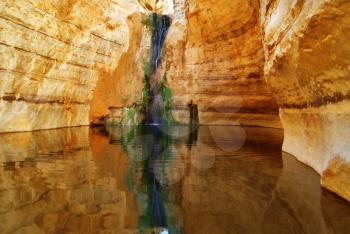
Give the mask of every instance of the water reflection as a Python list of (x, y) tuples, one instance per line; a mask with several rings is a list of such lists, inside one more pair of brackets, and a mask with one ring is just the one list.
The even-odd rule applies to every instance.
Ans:
[(258, 128), (244, 128), (245, 143), (241, 144), (242, 129), (237, 127), (217, 126), (200, 127), (198, 133), (183, 126), (162, 129), (151, 127), (100, 129), (78, 128), (0, 135), (0, 233), (215, 233), (350, 233), (350, 205), (338, 197), (320, 188), (319, 176), (310, 169), (296, 161), (293, 157), (281, 153), (282, 132), (278, 130)]
[[(177, 139), (171, 134), (166, 134), (170, 131), (175, 133), (178, 128), (184, 128), (180, 126), (175, 129), (173, 126), (173, 131), (159, 126), (150, 125), (141, 127), (125, 127), (117, 129), (107, 129), (111, 134), (111, 143), (120, 143), (124, 148), (131, 160), (131, 164), (126, 180), (129, 190), (135, 194), (139, 210), (139, 223), (138, 227), (139, 231), (147, 233), (153, 231), (157, 233), (180, 233), (182, 229), (173, 206), (174, 200), (177, 196), (176, 192), (178, 189), (170, 188), (184, 176), (184, 164), (177, 162), (178, 154), (173, 144)], [(120, 132), (120, 136), (114, 134)]]

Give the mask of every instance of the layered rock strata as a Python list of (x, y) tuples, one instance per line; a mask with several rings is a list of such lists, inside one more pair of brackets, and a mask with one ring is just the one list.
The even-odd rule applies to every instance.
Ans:
[[(0, 132), (23, 131), (82, 125), (89, 125), (89, 112), (91, 120), (108, 113), (108, 105), (128, 104), (135, 97), (125, 97), (125, 89), (131, 87), (137, 90), (138, 84), (126, 85), (124, 83), (135, 82), (130, 77), (138, 78), (134, 74), (124, 75), (131, 69), (138, 73), (132, 61), (136, 57), (142, 58), (141, 23), (133, 13), (140, 14), (150, 11), (172, 11), (168, 1), (160, 1), (148, 10), (138, 0), (116, 1), (105, 0), (99, 1), (73, 0), (65, 1), (11, 0), (0, 2), (0, 114), (1, 118)], [(95, 97), (90, 113), (90, 104), (94, 95)], [(101, 99), (107, 103), (102, 104), (96, 99)], [(114, 94), (115, 89), (124, 90)], [(96, 86), (97, 81), (105, 84)], [(104, 93), (114, 93), (111, 97)], [(115, 81), (107, 80), (112, 76)]]
[(280, 114), (285, 133), (283, 150), (294, 155), (301, 161), (309, 165), (322, 175), (322, 183), (327, 188), (350, 200), (350, 148), (348, 142), (350, 130), (350, 59), (350, 46), (348, 42), (350, 38), (350, 2), (345, 0), (317, 1), (308, 1), (279, 1), (262, 1), (262, 10), (261, 14), (264, 31), (264, 39), (266, 55), (265, 73), (267, 82), (281, 109)]
[(164, 66), (169, 78), (169, 82), (174, 94), (174, 114), (179, 122), (188, 122), (188, 104), (192, 102), (198, 106), (199, 114), (199, 123), (204, 124), (241, 124), (280, 127), (278, 116), (278, 107), (267, 87), (263, 78), (264, 54), (259, 19), (259, 1), (228, 0), (214, 1), (190, 0), (177, 0), (174, 5), (175, 12), (172, 26), (169, 31), (166, 56), (167, 62)]
[(188, 104), (197, 105), (200, 124), (241, 124), (280, 127), (278, 116), (278, 105), (285, 133), (283, 150), (294, 155), (301, 161), (309, 165), (322, 175), (322, 182), (324, 186), (350, 200), (350, 149), (347, 140), (350, 131), (349, 118), (350, 91), (349, 76), (350, 3), (345, 0), (293, 1), (271, 0), (225, 0), (215, 1), (193, 0), (145, 0), (101, 1), (71, 0), (63, 1), (9, 0), (0, 2), (0, 132), (24, 131), (82, 125), (97, 122), (108, 113), (108, 109), (119, 110), (123, 107), (133, 105), (141, 96), (144, 57), (149, 50), (150, 35), (142, 24), (143, 13), (155, 12), (172, 15), (173, 21), (166, 44), (165, 61), (162, 65), (163, 73), (167, 72), (169, 84), (174, 92), (174, 115), (179, 122), (188, 123), (190, 114)]

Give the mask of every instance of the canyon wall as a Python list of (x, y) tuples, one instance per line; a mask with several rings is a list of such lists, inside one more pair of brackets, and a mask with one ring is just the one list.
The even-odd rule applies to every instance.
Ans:
[(143, 25), (142, 22), (145, 16), (139, 13), (135, 13), (127, 18), (127, 29), (129, 30), (128, 45), (128, 50), (124, 52), (120, 58), (118, 66), (114, 69), (99, 69), (99, 78), (97, 82), (93, 97), (91, 104), (90, 117), (90, 121), (94, 124), (102, 123), (104, 117), (109, 114), (109, 107), (116, 107), (118, 112), (116, 117), (121, 118), (121, 112), (123, 107), (128, 107), (140, 101), (143, 87), (144, 64), (149, 55), (151, 36), (146, 26)]
[(139, 101), (143, 83), (143, 66), (146, 58), (149, 54), (150, 34), (142, 22), (145, 14), (152, 12), (173, 15), (173, 24), (166, 43), (164, 71), (168, 73), (169, 83), (174, 92), (174, 115), (179, 122), (187, 123), (189, 118), (188, 105), (191, 101), (199, 106), (199, 121), (203, 124), (246, 124), (281, 127), (277, 116), (278, 108), (262, 78), (264, 59), (259, 22), (259, 1), (233, 1), (223, 0), (215, 2), (188, 0), (164, 1), (145, 0), (111, 1), (107, 0), (99, 1), (73, 0), (58, 2), (51, 0), (42, 2), (37, 0), (26, 1), (20, 0), (0, 2), (0, 48), (2, 52), (0, 58), (0, 113), (1, 117), (0, 132), (25, 131), (101, 123), (102, 118), (109, 114), (109, 107), (121, 107), (130, 106)]
[[(0, 1), (0, 123), (0, 132), (19, 131), (24, 131), (82, 125), (86, 125), (107, 114), (109, 106), (127, 105), (133, 102), (137, 95), (137, 90), (141, 89), (138, 75), (139, 67), (136, 63), (141, 63), (144, 47), (141, 39), (143, 34), (142, 19), (141, 15), (150, 11), (157, 11), (171, 14), (171, 5), (169, 0), (159, 1), (146, 0), (142, 1), (132, 0), (115, 1), (107, 0), (71, 0), (61, 1), (49, 0), (45, 1), (33, 0), (28, 1), (20, 0)], [(129, 95), (128, 89), (136, 92)], [(92, 108), (90, 112), (90, 104), (92, 100)]]
[(350, 68), (350, 3), (346, 0), (260, 0), (222, 0), (218, 1), (198, 0), (125, 0), (121, 1), (103, 0), (67, 0), (58, 2), (54, 0), (7, 0), (0, 3), (0, 132), (23, 131), (83, 125), (100, 122), (102, 117), (109, 113), (108, 108), (131, 106), (140, 99), (144, 62), (150, 47), (150, 35), (142, 21), (145, 14), (152, 12), (171, 14), (173, 21), (167, 38), (162, 69), (167, 76), (174, 95), (173, 103), (175, 119), (182, 123), (189, 123), (189, 103), (198, 105), (200, 124), (239, 124), (281, 127), (278, 115), (278, 106), (285, 134), (283, 150), (294, 155), (301, 161), (309, 165), (322, 175), (322, 182), (324, 186), (350, 200), (350, 147), (347, 141), (350, 130), (350, 82), (349, 78)]
[(350, 147), (349, 142), (350, 124), (350, 43), (350, 2), (345, 0), (315, 1), (262, 1), (261, 20), (264, 31), (264, 40), (266, 56), (265, 73), (266, 80), (280, 107), (280, 114), (285, 133), (283, 150), (295, 156), (301, 161), (309, 165), (322, 175), (323, 186), (350, 200)]
[(191, 101), (198, 106), (199, 114), (199, 123), (204, 124), (241, 124), (280, 127), (277, 105), (267, 87), (263, 77), (264, 54), (259, 17), (259, 2), (255, 0), (225, 0), (215, 1), (193, 0), (176, 0), (174, 4), (174, 13), (172, 26), (169, 32), (166, 44), (166, 61), (164, 67), (167, 73), (169, 83), (174, 93), (174, 114), (177, 121), (188, 123), (188, 105)]

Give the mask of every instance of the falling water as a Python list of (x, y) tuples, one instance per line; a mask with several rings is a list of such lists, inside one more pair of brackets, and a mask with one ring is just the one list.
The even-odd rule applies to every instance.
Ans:
[(149, 86), (150, 88), (150, 98), (149, 103), (147, 109), (147, 114), (146, 122), (147, 124), (160, 125), (164, 123), (165, 102), (163, 93), (161, 92), (164, 90), (164, 86), (161, 86), (158, 71), (161, 61), (161, 57), (165, 39), (169, 28), (171, 23), (170, 18), (166, 15), (159, 15), (155, 13), (151, 15), (152, 35), (151, 56), (151, 78)]
[(152, 16), (152, 21), (154, 22), (154, 26), (152, 34), (152, 70), (154, 82), (156, 83), (158, 82), (157, 75), (159, 65), (161, 61), (161, 56), (162, 50), (167, 33), (170, 26), (170, 18), (166, 15), (158, 16), (160, 15), (154, 14)]

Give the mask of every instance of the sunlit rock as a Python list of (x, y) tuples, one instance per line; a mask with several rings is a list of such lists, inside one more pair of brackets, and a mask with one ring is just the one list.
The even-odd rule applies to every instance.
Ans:
[(347, 169), (350, 164), (350, 148), (348, 142), (350, 127), (350, 110), (349, 106), (350, 80), (349, 60), (350, 52), (350, 47), (348, 42), (350, 38), (350, 2), (345, 0), (313, 1), (289, 1), (288, 3), (280, 1), (263, 1), (261, 14), (264, 33), (264, 39), (266, 60), (265, 67), (265, 77), (271, 91), (275, 96), (280, 108), (280, 115), (285, 133), (283, 150), (294, 155), (301, 161), (307, 164), (323, 175), (322, 181), (325, 186), (349, 200), (350, 180), (344, 179), (348, 177)]
[[(9, 0), (0, 2), (0, 132), (17, 132), (95, 124), (120, 125), (132, 125), (139, 122), (144, 116), (134, 114), (132, 107), (139, 107), (144, 97), (144, 87), (147, 61), (151, 57), (152, 35), (145, 22), (151, 13), (166, 15), (171, 23), (164, 45), (164, 50), (158, 50), (156, 76), (167, 77), (166, 81), (173, 95), (166, 105), (177, 123), (187, 124), (236, 125), (251, 125), (284, 129), (284, 140), (283, 149), (314, 169), (321, 175), (321, 182), (324, 187), (350, 200), (349, 189), (350, 147), (348, 141), (350, 130), (350, 42), (350, 4), (348, 0), (307, 0), (303, 1), (243, 0), (68, 0), (64, 1), (48, 0)], [(49, 193), (49, 199), (80, 203), (72, 205), (72, 213), (98, 212), (98, 208), (92, 204), (80, 204), (94, 197), (100, 202), (112, 202), (124, 198), (111, 192), (112, 196), (106, 194), (111, 190), (88, 192), (89, 186), (74, 191), (70, 188), (83, 178), (92, 179), (96, 172), (91, 153), (75, 149), (81, 147), (89, 147), (87, 136), (77, 139), (73, 130), (58, 131), (53, 134), (30, 132), (17, 135), (1, 135), (0, 162), (13, 171), (25, 165), (32, 165), (31, 158), (38, 157), (44, 161), (35, 162), (35, 168), (18, 174), (21, 181), (17, 189), (10, 186), (15, 174), (4, 174), (5, 184), (10, 187), (3, 195), (0, 210), (5, 212), (12, 207), (20, 207), (43, 196), (43, 179), (34, 188), (26, 184), (23, 178), (34, 178), (38, 170), (48, 181), (57, 190), (71, 189), (63, 195), (61, 190)], [(18, 216), (19, 224), (32, 223), (18, 232), (35, 232), (44, 225), (44, 230), (51, 230), (52, 223), (66, 220), (70, 232), (79, 223), (93, 226), (94, 220), (84, 217), (59, 217), (53, 213), (38, 217), (35, 224), (18, 211), (3, 219), (10, 224), (3, 231), (13, 230), (16, 225), (12, 218)], [(212, 138), (202, 141), (213, 141), (222, 151), (234, 154), (244, 146), (246, 134), (239, 131), (224, 131), (227, 126), (211, 131)], [(194, 166), (206, 170), (214, 165), (211, 150), (207, 161), (194, 156), (193, 161)], [(139, 155), (140, 147), (125, 147), (137, 163), (147, 159), (149, 155)], [(162, 181), (177, 181), (185, 172), (169, 170), (169, 177), (160, 177)], [(62, 157), (76, 153), (78, 158), (64, 163), (55, 159), (51, 162), (46, 161), (46, 157)], [(22, 208), (34, 216), (47, 208), (45, 203), (40, 202), (31, 209)], [(157, 111), (166, 101), (159, 95), (154, 95), (155, 99), (149, 106)], [(183, 139), (182, 131), (159, 128), (164, 133), (168, 133), (175, 139)], [(100, 143), (91, 147), (102, 152), (107, 141), (104, 137), (92, 136)], [(197, 137), (196, 132), (189, 128), (189, 150)], [(110, 227), (113, 214), (100, 222), (106, 227)], [(119, 133), (111, 133), (111, 143), (118, 141)], [(230, 136), (231, 142), (225, 142), (221, 139)], [(133, 117), (125, 120), (122, 115), (129, 115)], [(281, 194), (284, 199), (291, 200), (288, 196)], [(272, 205), (280, 206), (280, 200)], [(145, 140), (140, 138), (136, 145)], [(75, 178), (69, 178), (74, 171)], [(199, 155), (204, 151), (197, 149)]]
[(199, 122), (203, 124), (241, 124), (280, 127), (277, 105), (266, 85), (263, 77), (264, 57), (263, 44), (261, 38), (262, 33), (259, 22), (259, 1), (233, 0), (210, 1), (200, 0), (175, 0), (173, 25), (169, 30), (166, 53), (166, 64), (162, 65), (168, 74), (170, 86), (174, 92), (174, 114), (177, 120), (185, 123), (189, 123), (188, 108), (189, 103), (197, 104), (199, 112)]

